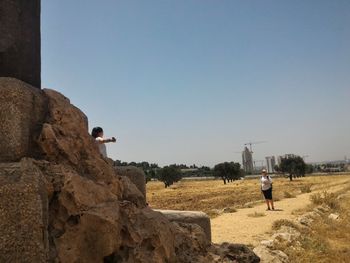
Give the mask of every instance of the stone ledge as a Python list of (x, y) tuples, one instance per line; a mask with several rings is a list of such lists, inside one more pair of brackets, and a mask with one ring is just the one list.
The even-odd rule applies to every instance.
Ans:
[(197, 224), (198, 225), (202, 228), (206, 235), (209, 241), (211, 242), (211, 228), (210, 219), (208, 215), (203, 212), (197, 211), (191, 211), (169, 210), (161, 210), (155, 209), (155, 211), (157, 211), (163, 214), (168, 220), (172, 222), (185, 223)]

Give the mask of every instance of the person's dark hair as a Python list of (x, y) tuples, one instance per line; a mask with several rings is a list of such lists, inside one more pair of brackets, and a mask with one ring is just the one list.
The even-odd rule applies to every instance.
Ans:
[(97, 138), (99, 133), (103, 132), (103, 129), (100, 127), (94, 127), (92, 130), (91, 135), (95, 138)]

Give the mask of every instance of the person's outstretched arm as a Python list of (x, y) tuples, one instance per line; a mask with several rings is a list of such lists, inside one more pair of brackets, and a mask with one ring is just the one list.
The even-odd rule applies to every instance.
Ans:
[(99, 143), (103, 143), (116, 142), (116, 138), (115, 137), (109, 138), (104, 139), (100, 137), (96, 138), (96, 139)]

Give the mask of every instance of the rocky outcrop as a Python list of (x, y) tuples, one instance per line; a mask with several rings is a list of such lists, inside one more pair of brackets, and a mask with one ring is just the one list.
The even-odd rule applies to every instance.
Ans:
[(136, 167), (132, 166), (115, 166), (115, 169), (118, 175), (124, 176), (128, 178), (138, 189), (143, 195), (146, 199), (146, 180), (144, 172), (140, 169)]
[(0, 5), (0, 77), (11, 77), (16, 78), (32, 85), (36, 88), (41, 88), (41, 74), (40, 31), (40, 0), (1, 0)]
[[(94, 141), (88, 133), (87, 117), (64, 96), (54, 90), (43, 90), (40, 94), (47, 106), (44, 116), (40, 115), (40, 124), (37, 131), (30, 128), (28, 133), (18, 133), (16, 140), (8, 140), (6, 145), (19, 141), (25, 140), (24, 135), (29, 133), (30, 148), (22, 159), (18, 160), (19, 156), (16, 151), (11, 151), (6, 155), (11, 162), (0, 164), (0, 262), (6, 262), (146, 262), (236, 262), (258, 262), (258, 258), (248, 249), (242, 246), (238, 251), (229, 246), (213, 246), (208, 240), (202, 228), (194, 224), (172, 223), (162, 214), (153, 210), (146, 206), (143, 194), (128, 177), (122, 176), (116, 172), (110, 162), (102, 157)], [(13, 107), (17, 101), (26, 101), (36, 90), (32, 87), (21, 82), (24, 93), (17, 92), (16, 99), (12, 98), (8, 107)], [(18, 85), (18, 80), (1, 78), (0, 83), (0, 94), (3, 86), (9, 87)], [(20, 130), (33, 123), (25, 118), (39, 118), (24, 113), (23, 122)], [(40, 103), (33, 103), (33, 107), (27, 111), (42, 112)], [(1, 132), (8, 127), (0, 123)], [(0, 156), (4, 156), (4, 148), (0, 148)], [(32, 93), (24, 91), (29, 88)]]

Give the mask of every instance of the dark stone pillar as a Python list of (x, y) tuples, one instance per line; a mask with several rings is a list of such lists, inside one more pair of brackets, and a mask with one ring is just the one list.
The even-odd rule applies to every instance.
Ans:
[(40, 18), (40, 0), (0, 0), (0, 77), (13, 77), (28, 83), (37, 88), (41, 88), (41, 71)]

